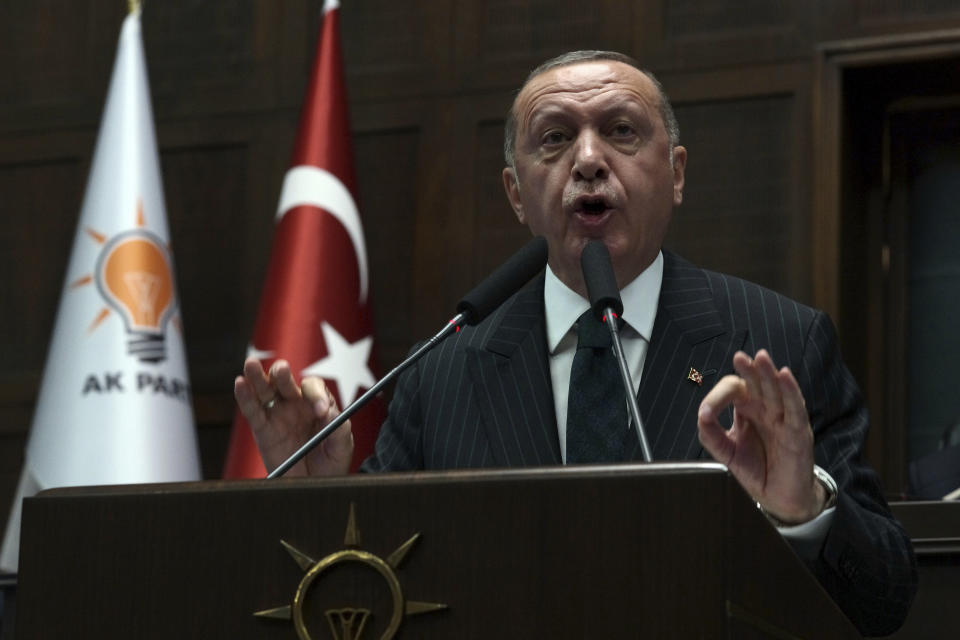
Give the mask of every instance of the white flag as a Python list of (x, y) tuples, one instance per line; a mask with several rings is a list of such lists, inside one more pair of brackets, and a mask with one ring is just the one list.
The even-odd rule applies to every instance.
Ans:
[(133, 11), (124, 22), (86, 190), (30, 434), (25, 462), (0, 555), (0, 569), (17, 570), (21, 500), (43, 489), (65, 486), (197, 480), (201, 477), (183, 339), (141, 35), (139, 11)]

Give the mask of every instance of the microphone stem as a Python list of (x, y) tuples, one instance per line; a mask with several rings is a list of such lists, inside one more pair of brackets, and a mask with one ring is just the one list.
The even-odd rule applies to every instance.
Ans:
[(452, 332), (457, 331), (467, 320), (466, 313), (458, 313), (437, 333), (387, 374), (352, 403), (341, 411), (338, 416), (312, 437), (284, 462), (267, 475), (268, 479), (276, 478), (284, 474), (301, 459), (347, 420), (358, 410), (366, 404), (386, 385), (435, 346)]
[(611, 335), (614, 353), (619, 366), (623, 383), (626, 390), (626, 397), (629, 413), (633, 423), (636, 427), (644, 461), (652, 462), (652, 455), (640, 417), (636, 393), (623, 351), (616, 320), (617, 316), (612, 307), (606, 307), (604, 311), (604, 316)]

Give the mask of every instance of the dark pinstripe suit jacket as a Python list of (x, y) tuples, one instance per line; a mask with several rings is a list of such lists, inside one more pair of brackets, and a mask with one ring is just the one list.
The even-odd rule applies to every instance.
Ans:
[[(817, 463), (831, 473), (841, 489), (836, 514), (818, 561), (810, 568), (854, 623), (864, 632), (887, 633), (902, 623), (916, 587), (916, 569), (908, 538), (887, 510), (876, 476), (860, 461), (868, 420), (856, 383), (840, 359), (834, 327), (826, 315), (747, 281), (698, 268), (667, 251), (659, 306), (639, 388), (638, 401), (655, 460), (680, 460), (706, 457), (697, 437), (697, 412), (702, 398), (720, 377), (732, 372), (732, 355), (740, 348), (751, 354), (765, 347), (779, 366), (790, 366), (801, 386), (815, 434)], [(465, 329), (447, 340), (401, 377), (373, 455), (363, 464), (366, 471), (561, 465), (546, 341), (542, 274), (477, 326)], [(702, 387), (686, 379), (691, 366), (705, 375)], [(722, 419), (729, 426), (733, 414), (728, 410)], [(633, 457), (640, 459), (639, 443)]]

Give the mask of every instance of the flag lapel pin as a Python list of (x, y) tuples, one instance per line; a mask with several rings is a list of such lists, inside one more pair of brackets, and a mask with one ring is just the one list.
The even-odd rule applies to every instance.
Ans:
[(695, 383), (699, 386), (702, 386), (703, 382), (703, 375), (696, 369), (691, 367), (687, 375), (687, 380), (691, 381)]

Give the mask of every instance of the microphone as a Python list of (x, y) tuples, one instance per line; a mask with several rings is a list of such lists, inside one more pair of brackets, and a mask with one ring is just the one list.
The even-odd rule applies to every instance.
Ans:
[(457, 305), (457, 313), (442, 329), (342, 411), (337, 417), (312, 437), (286, 460), (266, 477), (271, 479), (281, 476), (375, 396), (387, 384), (422, 357), (450, 334), (458, 330), (464, 325), (476, 325), (543, 269), (547, 260), (547, 243), (543, 237), (536, 236), (466, 295)]
[(465, 316), (466, 324), (476, 325), (545, 266), (547, 258), (547, 242), (542, 236), (536, 236), (460, 300), (455, 309)]
[(607, 325), (611, 334), (613, 350), (620, 369), (622, 381), (625, 388), (628, 408), (632, 421), (636, 426), (644, 461), (652, 462), (652, 455), (641, 420), (632, 378), (624, 356), (616, 319), (622, 314), (623, 306), (607, 247), (601, 240), (590, 240), (581, 252), (581, 266), (592, 310), (596, 316)]
[(613, 270), (608, 250), (605, 244), (599, 240), (590, 240), (581, 252), (581, 265), (592, 309), (597, 319), (603, 321), (607, 309), (611, 309), (615, 317), (622, 314), (623, 306)]

